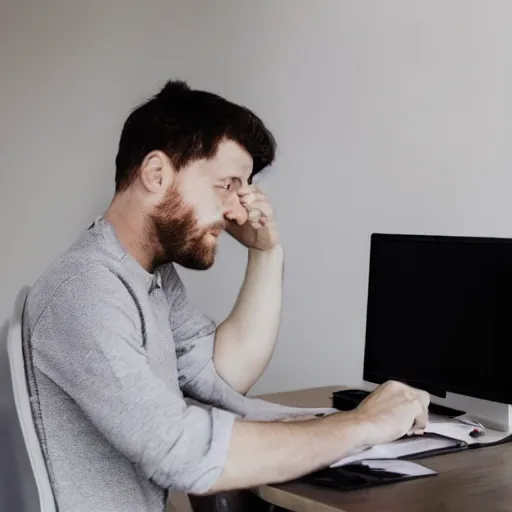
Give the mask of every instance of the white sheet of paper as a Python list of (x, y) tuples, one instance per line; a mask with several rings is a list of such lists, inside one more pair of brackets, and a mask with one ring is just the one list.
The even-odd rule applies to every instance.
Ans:
[(472, 437), (469, 435), (474, 427), (459, 422), (455, 419), (442, 418), (432, 417), (429, 422), (425, 431), (428, 433), (435, 433), (444, 436), (463, 441), (469, 444), (481, 443), (484, 444), (498, 442), (511, 435), (511, 432), (502, 432), (490, 429), (484, 429), (484, 436)]
[(427, 451), (436, 450), (451, 447), (456, 445), (457, 441), (451, 439), (433, 438), (418, 436), (398, 440), (394, 442), (370, 447), (356, 454), (343, 458), (331, 465), (331, 467), (336, 467), (359, 461), (373, 459), (396, 459), (404, 456), (411, 455)]
[(409, 476), (424, 476), (437, 474), (437, 472), (419, 464), (414, 462), (402, 460), (364, 460), (363, 464), (373, 469), (380, 469)]

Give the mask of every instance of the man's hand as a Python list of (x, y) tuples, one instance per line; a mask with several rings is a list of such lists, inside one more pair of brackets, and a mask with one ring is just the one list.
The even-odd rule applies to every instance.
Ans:
[(363, 401), (356, 410), (355, 413), (365, 430), (365, 438), (368, 445), (380, 444), (393, 441), (409, 433), (422, 434), (427, 425), (428, 419), (428, 407), (430, 400), (428, 393), (410, 387), (395, 381), (389, 381), (378, 388)]
[(272, 207), (266, 195), (261, 191), (257, 185), (248, 185), (241, 188), (237, 192), (240, 202), (247, 211), (248, 215), (247, 221), (242, 226), (233, 221), (228, 221), (227, 231), (236, 239), (245, 246), (250, 249), (257, 249), (261, 251), (267, 251), (273, 248), (279, 244), (279, 237)]
[[(406, 434), (421, 435), (425, 429), (428, 419), (428, 412), (429, 396), (426, 392), (412, 388), (395, 381), (389, 381), (378, 388), (363, 401), (354, 412), (357, 420), (367, 430), (370, 438), (376, 437), (377, 442), (371, 441), (372, 445), (395, 440)], [(283, 422), (297, 422), (318, 419), (314, 416), (295, 416), (279, 420)]]

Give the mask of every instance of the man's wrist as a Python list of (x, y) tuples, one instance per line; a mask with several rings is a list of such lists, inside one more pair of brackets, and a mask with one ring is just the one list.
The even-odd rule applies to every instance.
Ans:
[(353, 451), (357, 451), (369, 444), (371, 426), (354, 410), (349, 412), (342, 412), (331, 415), (321, 420), (328, 424), (333, 436), (340, 442), (338, 448), (341, 456), (345, 456)]
[(284, 259), (284, 249), (281, 244), (278, 244), (269, 249), (264, 250), (253, 248), (249, 248), (249, 258), (272, 259), (277, 259), (279, 258)]

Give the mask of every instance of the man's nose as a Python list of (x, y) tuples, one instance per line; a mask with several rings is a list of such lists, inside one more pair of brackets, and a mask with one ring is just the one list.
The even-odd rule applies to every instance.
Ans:
[(239, 225), (243, 225), (248, 219), (248, 214), (246, 209), (240, 202), (238, 195), (233, 194), (228, 200), (225, 204), (224, 217), (229, 220), (236, 221)]

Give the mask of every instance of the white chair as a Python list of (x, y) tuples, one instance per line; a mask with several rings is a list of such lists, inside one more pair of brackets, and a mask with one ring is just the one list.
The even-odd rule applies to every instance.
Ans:
[(22, 315), (29, 287), (23, 287), (18, 294), (11, 319), (0, 330), (0, 446), (2, 446), (2, 454), (0, 458), (0, 511), (23, 512), (56, 512), (55, 502), (46, 467), (36, 431), (31, 411), (22, 342)]

